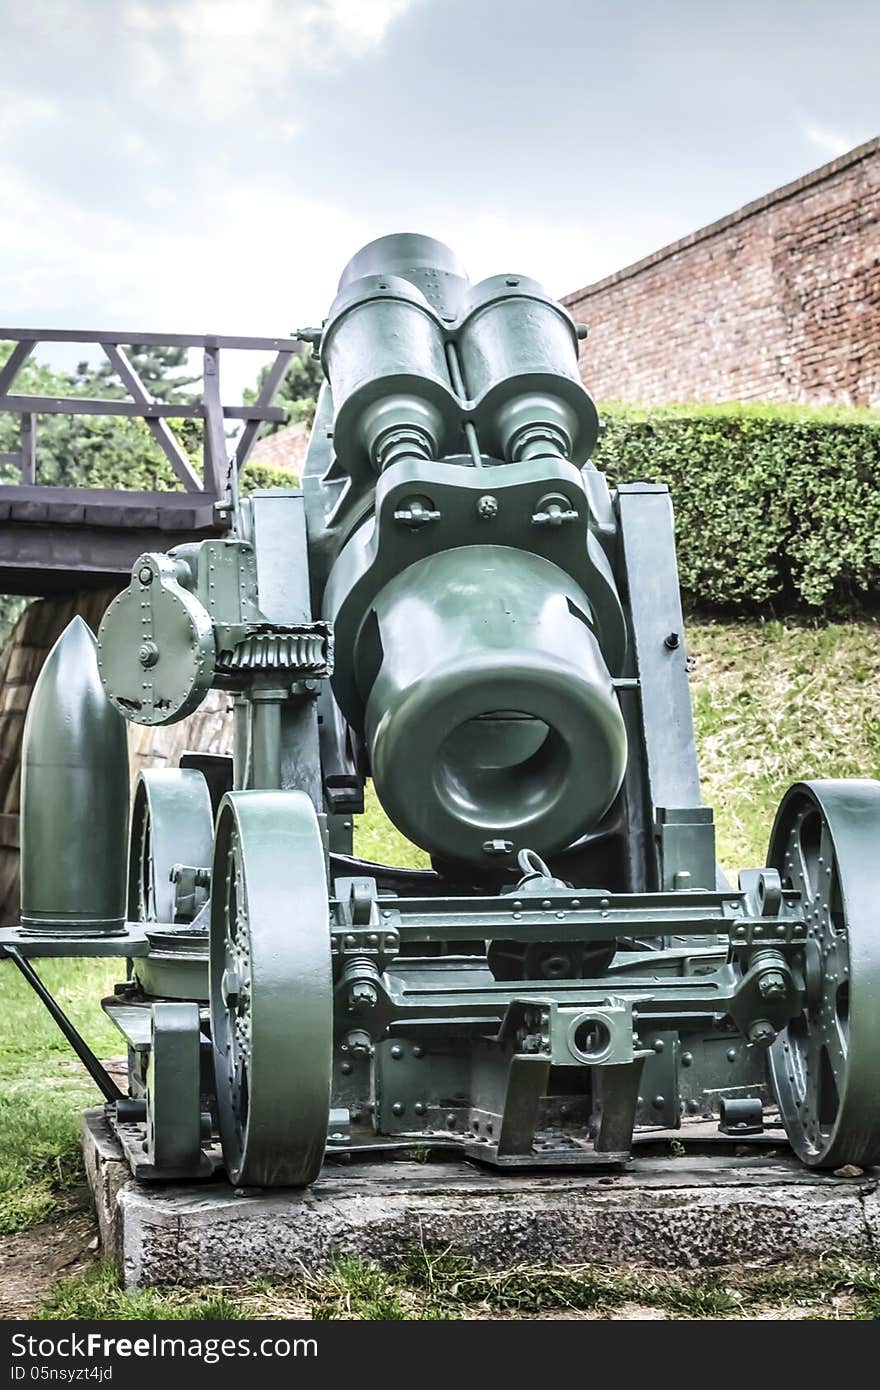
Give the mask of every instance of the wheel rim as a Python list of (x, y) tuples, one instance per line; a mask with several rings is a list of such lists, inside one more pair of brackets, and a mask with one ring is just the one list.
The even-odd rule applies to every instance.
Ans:
[(880, 1087), (876, 1078), (880, 1061), (880, 933), (877, 929), (880, 888), (880, 782), (852, 779), (797, 784), (784, 797), (772, 831), (768, 863), (779, 870), (784, 885), (801, 892), (808, 936), (802, 963), (806, 988), (803, 1010), (778, 1037), (769, 1052), (770, 1076), (790, 1142), (802, 1161), (813, 1167), (836, 1167), (847, 1163), (868, 1166), (880, 1161)]
[(243, 1186), (304, 1186), (320, 1172), (328, 1130), (332, 1065), (332, 982), (327, 885), (322, 838), (312, 803), (304, 793), (288, 791), (228, 792), (219, 813), (212, 884), (210, 972), (211, 1023), (222, 1149), (230, 1181)]
[(211, 862), (213, 838), (213, 819), (209, 792), (204, 774), (194, 769), (148, 769), (139, 774), (135, 790), (129, 844), (129, 879), (128, 912), (130, 921), (170, 923), (174, 921), (175, 891), (169, 875), (175, 863), (207, 867)]

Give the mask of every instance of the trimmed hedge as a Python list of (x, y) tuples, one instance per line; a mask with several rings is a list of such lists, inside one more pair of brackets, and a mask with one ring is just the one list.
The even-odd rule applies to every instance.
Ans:
[(675, 510), (679, 568), (683, 592), (691, 605), (752, 611), (759, 607), (833, 610), (865, 603), (880, 592), (880, 410), (759, 405), (681, 406), (646, 409), (610, 402), (600, 408), (605, 428), (592, 460), (612, 482), (659, 481), (669, 485)]

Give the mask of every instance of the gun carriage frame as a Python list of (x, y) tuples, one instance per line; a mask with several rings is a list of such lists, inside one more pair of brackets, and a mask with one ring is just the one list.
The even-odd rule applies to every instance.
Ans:
[[(141, 556), (96, 639), (76, 620), (53, 649), (30, 706), (24, 765), (22, 927), (0, 934), (3, 949), (40, 989), (30, 957), (103, 954), (128, 959), (128, 976), (103, 1006), (129, 1048), (129, 1095), (118, 1092), (48, 995), (45, 1000), (104, 1090), (111, 1119), (134, 1172), (143, 1179), (205, 1178), (222, 1168), (237, 1186), (303, 1186), (316, 1178), (326, 1155), (446, 1147), (500, 1168), (626, 1163), (635, 1135), (712, 1114), (739, 1137), (761, 1130), (763, 1105), (774, 1100), (792, 1147), (807, 1165), (872, 1164), (880, 1157), (880, 939), (876, 930), (880, 784), (867, 780), (798, 783), (783, 796), (764, 865), (729, 885), (716, 862), (712, 813), (700, 800), (669, 494), (655, 483), (609, 486), (589, 462), (599, 420), (577, 372), (577, 328), (534, 282), (508, 275), (471, 287), (451, 253), (425, 237), (374, 242), (350, 262), (320, 342), (327, 373), (301, 488), (233, 498), (233, 534)], [(235, 755), (186, 754), (180, 769), (142, 772), (134, 792), (129, 843), (124, 719), (152, 725), (186, 717), (213, 687), (228, 691), (235, 710)], [(367, 863), (353, 855), (352, 826), (369, 775), (391, 819), (433, 857), (430, 871)], [(77, 825), (63, 802), (72, 795), (92, 812)]]

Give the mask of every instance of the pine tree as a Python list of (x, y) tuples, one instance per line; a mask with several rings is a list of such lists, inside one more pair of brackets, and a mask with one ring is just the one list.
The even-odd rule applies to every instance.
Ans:
[[(303, 422), (310, 427), (315, 415), (318, 393), (324, 377), (320, 359), (311, 349), (301, 354), (293, 357), (284, 381), (276, 395), (274, 404), (287, 409), (287, 421), (283, 423), (268, 422), (261, 428), (261, 435), (265, 436), (293, 423)], [(255, 390), (245, 392), (245, 401), (249, 404), (255, 400), (269, 370), (268, 366), (261, 370)]]
[[(191, 403), (195, 397), (185, 389), (201, 381), (201, 374), (181, 375), (181, 370), (188, 367), (188, 349), (183, 347), (131, 344), (124, 348), (125, 354), (146, 390), (154, 399), (171, 404)], [(80, 363), (75, 374), (75, 380), (94, 389), (94, 394), (101, 396), (126, 397), (128, 393), (110, 362), (105, 360), (96, 368), (87, 362)]]

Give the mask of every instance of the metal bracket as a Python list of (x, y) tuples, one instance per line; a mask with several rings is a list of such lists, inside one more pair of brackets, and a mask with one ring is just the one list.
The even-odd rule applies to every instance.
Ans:
[(202, 1151), (203, 1127), (210, 1133), (210, 1120), (203, 1126), (200, 1099), (200, 1059), (201, 1041), (199, 1007), (194, 1002), (159, 1002), (152, 1006), (151, 1043), (146, 1082), (146, 1168), (141, 1170), (141, 1176), (189, 1177), (203, 1175), (211, 1166)]

